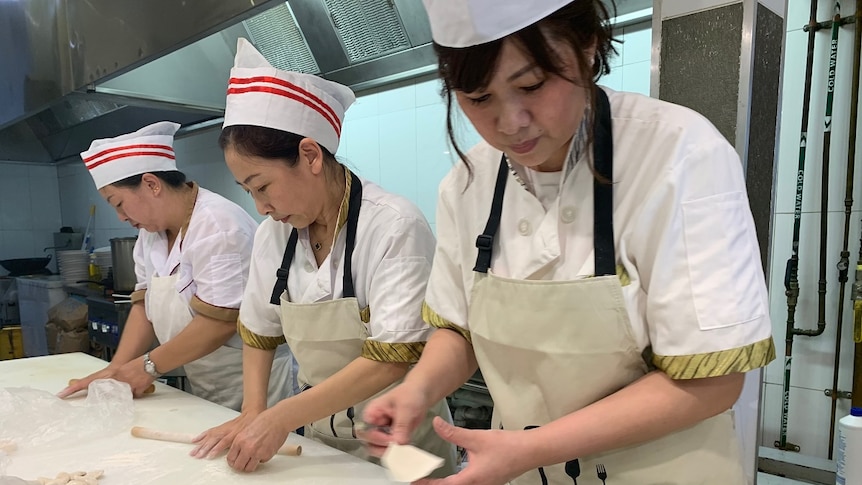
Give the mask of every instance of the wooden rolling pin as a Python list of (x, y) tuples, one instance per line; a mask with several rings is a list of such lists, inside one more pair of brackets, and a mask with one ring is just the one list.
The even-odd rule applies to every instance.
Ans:
[[(131, 429), (131, 435), (140, 438), (179, 443), (191, 444), (195, 435), (184, 433), (157, 430), (136, 426)], [(275, 454), (289, 456), (300, 456), (302, 449), (300, 445), (284, 444)]]
[[(155, 385), (151, 383), (143, 392), (143, 394), (149, 394), (154, 392), (155, 390)], [(70, 379), (67, 385), (71, 385), (79, 381), (79, 379)]]

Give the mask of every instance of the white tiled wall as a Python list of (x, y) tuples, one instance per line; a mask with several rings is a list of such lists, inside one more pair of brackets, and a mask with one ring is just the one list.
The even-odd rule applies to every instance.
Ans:
[[(456, 158), (447, 141), (445, 126), (446, 109), (440, 94), (440, 83), (435, 77), (425, 80), (406, 83), (380, 92), (362, 95), (347, 113), (343, 133), (343, 139), (338, 154), (342, 161), (362, 176), (373, 180), (388, 190), (406, 197), (415, 203), (423, 212), (431, 225), (435, 228), (435, 210), (438, 184), (455, 162)], [(477, 143), (480, 138), (462, 115), (456, 113), (459, 141), (464, 150)]]
[(76, 232), (84, 233), (88, 226), (91, 206), (96, 205), (94, 221), (90, 225), (90, 231), (92, 235), (91, 243), (93, 247), (97, 248), (110, 245), (110, 239), (117, 237), (134, 236), (138, 232), (127, 224), (119, 221), (114, 210), (97, 192), (92, 179), (82, 163), (73, 163), (57, 166), (57, 178), (59, 182), (60, 202), (60, 209), (63, 225), (72, 227)]
[(617, 35), (622, 44), (614, 44), (619, 54), (610, 59), (611, 73), (600, 80), (600, 84), (615, 90), (634, 92), (649, 95), (650, 87), (651, 30), (651, 21), (626, 26)]
[[(837, 264), (843, 243), (845, 188), (853, 32), (852, 25), (842, 28), (839, 39), (832, 123), (833, 127), (828, 192), (828, 236), (826, 244), (826, 332), (820, 337), (796, 337), (793, 344), (788, 440), (801, 446), (801, 454), (827, 458), (831, 400), (824, 395), (824, 389), (832, 387), (837, 315), (840, 307), (844, 318), (842, 337), (839, 388), (848, 391), (851, 385), (853, 348), (851, 336), (852, 313), (849, 299), (859, 247), (862, 189), (857, 168), (851, 218), (849, 248), (851, 269), (844, 302), (838, 302)], [(798, 164), (807, 36), (801, 27), (808, 22), (809, 2), (794, 0), (789, 2), (779, 146), (779, 160), (776, 177), (770, 308), (778, 357), (767, 369), (765, 376), (762, 445), (772, 446), (779, 433), (782, 398), (784, 340), (788, 312), (784, 290), (784, 269), (791, 252), (794, 204)], [(800, 295), (795, 314), (796, 327), (815, 328), (817, 320), (820, 243), (820, 214), (822, 154), (830, 32), (825, 29), (817, 34), (810, 109), (801, 223), (799, 280)], [(820, 2), (818, 20), (831, 19), (833, 2)], [(841, 400), (838, 407), (838, 418), (849, 412), (849, 402)], [(862, 137), (857, 141), (857, 153), (862, 153)], [(850, 6), (841, 15), (852, 15)]]
[[(44, 248), (53, 246), (53, 232), (59, 232), (61, 225), (59, 193), (56, 167), (51, 165), (0, 162), (0, 230), (0, 259), (42, 257), (46, 255)], [(48, 267), (57, 270), (53, 260)], [(8, 273), (0, 267), (0, 276)]]

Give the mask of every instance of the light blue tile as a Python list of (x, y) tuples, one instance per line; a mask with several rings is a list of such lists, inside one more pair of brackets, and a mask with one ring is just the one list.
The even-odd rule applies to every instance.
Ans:
[(623, 91), (623, 70), (622, 66), (612, 67), (612, 68), (610, 73), (601, 77), (597, 83), (601, 85), (612, 89), (616, 91)]
[(625, 41), (623, 47), (623, 64), (625, 65), (650, 60), (651, 54), (652, 29), (648, 27), (633, 26), (625, 28), (623, 37)]
[(59, 178), (64, 178), (86, 173), (86, 169), (83, 163), (79, 159), (78, 161), (69, 163), (62, 164), (57, 166), (57, 174)]
[(378, 114), (383, 115), (409, 109), (415, 108), (416, 104), (415, 86), (411, 83), (403, 86), (396, 87), (382, 91), (376, 94), (378, 101)]
[(649, 96), (650, 92), (650, 62), (647, 61), (630, 64), (626, 64), (622, 67), (623, 87), (623, 91), (638, 93)]
[(418, 153), (439, 149), (444, 150), (448, 150), (448, 142), (446, 130), (446, 109), (441, 105), (430, 105), (415, 109), (415, 123), (417, 132), (416, 136)]
[(380, 145), (386, 149), (380, 150), (380, 185), (387, 190), (401, 195), (416, 203), (417, 197), (417, 173), (416, 158), (417, 140), (414, 110), (406, 110), (380, 116), (379, 133)]
[(29, 177), (34, 178), (50, 178), (57, 179), (57, 167), (53, 165), (45, 165), (35, 164), (27, 168)]
[[(0, 177), (0, 197), (3, 209), (0, 215), (0, 228), (14, 231), (29, 230), (33, 228), (31, 209), (29, 179), (25, 168), (21, 177), (21, 170), (9, 170), (19, 175), (6, 176)], [(15, 167), (15, 165), (10, 164), (3, 169)]]
[(62, 221), (60, 208), (58, 180), (56, 176), (56, 170), (52, 167), (43, 167), (49, 170), (31, 170), (29, 180), (30, 209), (33, 229), (59, 231)]
[(445, 107), (438, 105), (432, 105), (416, 109), (417, 129), (417, 168), (418, 172), (417, 195), (417, 204), (430, 222), (434, 222), (436, 207), (438, 186), (443, 177), (450, 171), (453, 164), (453, 159), (445, 130)]
[[(173, 145), (177, 156), (178, 169), (184, 170), (180, 166), (194, 160), (194, 155), (198, 152), (208, 152), (214, 150), (221, 151), (218, 147), (218, 137), (221, 131), (217, 129), (207, 129), (176, 140)], [(191, 160), (186, 159), (191, 156)]]
[(425, 81), (415, 84), (416, 107), (420, 107), (428, 105), (443, 105), (444, 101), (441, 95), (442, 84), (439, 78)]
[(368, 95), (359, 96), (356, 100), (348, 109), (345, 116), (345, 121), (377, 116), (379, 113), (378, 104), (378, 98), (377, 94), (366, 94)]
[(13, 178), (24, 177), (26, 178), (29, 174), (29, 169), (28, 165), (23, 164), (19, 163), (8, 163), (0, 162), (0, 170), (2, 170), (3, 178)]
[(390, 139), (389, 135), (383, 135), (380, 130), (380, 117), (370, 117), (352, 121), (350, 126), (345, 128), (343, 133), (342, 144), (346, 150), (347, 155), (342, 157), (343, 163), (360, 176), (379, 184), (381, 179), (380, 164), (380, 153), (381, 139), (385, 142)]
[(36, 249), (32, 231), (18, 230), (4, 231), (4, 243), (5, 249), (4, 258), (7, 259), (37, 257), (40, 257), (41, 248)]

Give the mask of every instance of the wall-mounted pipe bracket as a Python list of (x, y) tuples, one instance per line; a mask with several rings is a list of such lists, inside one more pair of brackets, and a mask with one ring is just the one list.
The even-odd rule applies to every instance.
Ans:
[(835, 394), (835, 399), (852, 399), (852, 391), (844, 391), (840, 390), (836, 391), (832, 389), (824, 389), (824, 395), (828, 397), (833, 397)]
[[(834, 21), (830, 19), (830, 20), (819, 22), (814, 25), (814, 31), (816, 32), (820, 30), (827, 29), (831, 29), (832, 25)], [(856, 15), (850, 15), (841, 18), (839, 22), (839, 26), (843, 26), (849, 24), (854, 23), (856, 19)], [(810, 23), (803, 26), (803, 32), (808, 32), (812, 28)]]

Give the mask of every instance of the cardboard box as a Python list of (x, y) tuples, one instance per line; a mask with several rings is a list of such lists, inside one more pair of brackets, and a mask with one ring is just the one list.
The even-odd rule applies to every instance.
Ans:
[(60, 330), (57, 334), (56, 346), (55, 351), (58, 354), (65, 353), (82, 352), (86, 353), (90, 351), (90, 342), (88, 333), (86, 329), (79, 329), (71, 331), (66, 331)]
[(24, 352), (22, 334), (22, 330), (20, 326), (7, 326), (0, 329), (0, 360), (6, 360), (24, 357)]
[(51, 355), (56, 354), (56, 347), (58, 335), (60, 331), (57, 325), (53, 321), (49, 321), (45, 327), (46, 337), (48, 353)]

